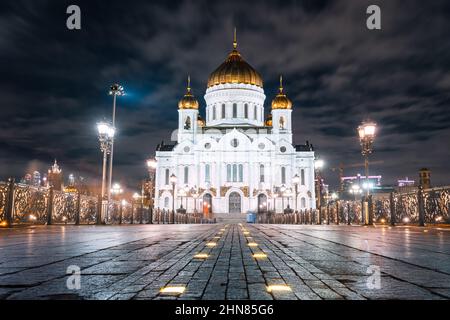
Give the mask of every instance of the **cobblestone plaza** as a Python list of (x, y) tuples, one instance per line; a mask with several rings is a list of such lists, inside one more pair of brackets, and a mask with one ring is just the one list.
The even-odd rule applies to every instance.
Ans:
[[(270, 299), (294, 300), (343, 299), (362, 300), (371, 299), (450, 299), (450, 229), (439, 228), (338, 226), (217, 224), (213, 225), (145, 225), (123, 226), (53, 226), (25, 227), (0, 230), (0, 299), (164, 299), (201, 300)], [(80, 270), (79, 289), (68, 286), (73, 268)], [(163, 293), (160, 288), (182, 287), (184, 292)], [(288, 290), (267, 290), (272, 285), (281, 285)], [(372, 282), (378, 270), (380, 277)]]

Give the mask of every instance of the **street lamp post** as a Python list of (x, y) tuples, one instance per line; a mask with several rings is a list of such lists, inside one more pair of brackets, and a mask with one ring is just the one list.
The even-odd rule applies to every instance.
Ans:
[[(359, 185), (357, 184), (353, 184), (350, 189), (349, 192), (354, 195), (354, 200), (356, 203), (357, 199), (357, 195), (362, 194), (362, 191)], [(362, 220), (364, 220), (364, 216), (362, 213)]]
[[(109, 94), (113, 96), (113, 104), (112, 123), (112, 127), (115, 128), (116, 108), (116, 101), (118, 96), (122, 96), (125, 94), (124, 91), (123, 87), (117, 84), (113, 84), (110, 89)], [(112, 178), (113, 166), (114, 141), (114, 136), (111, 140), (111, 148), (109, 168), (109, 172), (108, 193), (108, 204), (110, 203), (111, 197)], [(108, 207), (108, 212), (109, 210), (109, 205)]]
[(290, 209), (290, 199), (293, 195), (292, 189), (291, 188), (287, 188), (285, 191), (285, 195), (287, 199), (287, 209)]
[(198, 192), (196, 188), (197, 187), (193, 187), (190, 192), (194, 200), (194, 214), (197, 214), (197, 200), (199, 196)]
[(339, 202), (339, 195), (338, 197), (337, 193), (332, 193), (332, 200), (334, 201), (336, 208), (336, 221), (335, 221), (338, 226), (340, 222), (339, 219), (339, 209), (340, 211)]
[(175, 174), (172, 174), (170, 177), (170, 181), (172, 185), (172, 220), (172, 224), (174, 224), (175, 212), (175, 187), (177, 182), (177, 178)]
[[(110, 193), (115, 196), (118, 196), (123, 193), (123, 190), (119, 183), (115, 183), (112, 187)], [(122, 222), (122, 203), (120, 203), (120, 214), (119, 212), (120, 218), (120, 225)], [(108, 207), (110, 203), (108, 200)], [(109, 213), (109, 208), (108, 208), (108, 211)], [(108, 215), (108, 219), (110, 218)]]
[(322, 207), (322, 186), (321, 169), (322, 169), (324, 165), (324, 161), (320, 159), (316, 159), (314, 165), (315, 169), (316, 181), (316, 206), (318, 210), (319, 214), (318, 213), (319, 219), (319, 224), (322, 224), (322, 211), (321, 213)]
[(108, 203), (105, 199), (106, 178), (107, 168), (107, 158), (111, 151), (111, 145), (115, 132), (115, 128), (106, 122), (97, 122), (98, 135), (100, 143), (100, 149), (103, 154), (102, 175), (101, 200), (102, 202), (100, 215), (97, 220), (97, 224), (99, 224), (104, 220), (102, 219), (107, 219), (106, 215), (107, 213)]
[[(147, 164), (149, 172), (150, 184), (150, 193), (149, 214), (149, 223), (152, 224), (153, 222), (153, 217), (154, 203), (155, 199), (154, 198), (155, 186), (157, 162), (155, 159), (148, 159)], [(142, 198), (142, 208), (143, 206), (143, 196)], [(142, 213), (143, 215), (143, 210)]]
[(365, 167), (366, 183), (366, 191), (364, 204), (363, 208), (365, 213), (364, 216), (365, 224), (369, 225), (373, 225), (373, 208), (369, 207), (369, 202), (372, 203), (369, 199), (370, 195), (369, 186), (369, 156), (373, 151), (373, 145), (375, 137), (376, 129), (376, 123), (368, 121), (364, 121), (358, 128), (358, 133), (360, 140), (361, 148), (361, 152), (364, 158)]
[(297, 174), (293, 177), (292, 181), (294, 185), (295, 202), (294, 203), (295, 208), (293, 209), (296, 211), (298, 211), (298, 186), (300, 182), (300, 178)]
[(126, 200), (122, 200), (121, 202), (120, 200), (120, 204), (119, 219), (119, 224), (122, 224), (123, 220), (123, 210), (124, 208), (127, 204)]
[(280, 187), (280, 191), (282, 199), (282, 213), (284, 213), (284, 192), (286, 191), (286, 187), (287, 186), (283, 185)]
[[(134, 222), (133, 213), (134, 215), (134, 205), (138, 203), (138, 200), (142, 197), (137, 193), (138, 192), (134, 193), (132, 197), (133, 197), (132, 208), (131, 224), (135, 223)], [(142, 212), (141, 210), (141, 214), (142, 216)], [(142, 223), (142, 218), (141, 221)]]
[(186, 208), (185, 206), (186, 212), (187, 214), (188, 208), (188, 204), (190, 192), (190, 189), (188, 185), (186, 185), (185, 188), (184, 192), (185, 191), (186, 200), (185, 204), (186, 202)]

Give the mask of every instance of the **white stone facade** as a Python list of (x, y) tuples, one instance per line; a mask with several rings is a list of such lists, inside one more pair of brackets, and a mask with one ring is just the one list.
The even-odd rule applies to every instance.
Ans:
[[(206, 103), (206, 125), (202, 126), (197, 120), (199, 110), (193, 109), (180, 109), (177, 139), (174, 145), (159, 145), (156, 154), (157, 164), (155, 182), (155, 208), (172, 210), (173, 204), (176, 210), (182, 205), (189, 212), (199, 211), (214, 216), (242, 213), (249, 211), (268, 210), (279, 212), (288, 207), (297, 210), (315, 208), (314, 152), (309, 145), (293, 146), (291, 117), (292, 109), (282, 109), (272, 110), (273, 126), (265, 126), (264, 103), (266, 97), (262, 88), (251, 84), (220, 84), (207, 89), (205, 97)], [(171, 175), (176, 175), (175, 196), (175, 203), (173, 203)], [(294, 185), (293, 178), (298, 175), (298, 184)], [(281, 187), (288, 189), (281, 195)]]

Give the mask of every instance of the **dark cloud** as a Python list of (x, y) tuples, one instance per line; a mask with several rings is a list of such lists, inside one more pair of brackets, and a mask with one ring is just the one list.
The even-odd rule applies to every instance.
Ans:
[[(183, 95), (187, 74), (191, 74), (194, 93), (199, 99), (204, 113), (204, 94), (208, 76), (223, 60), (230, 49), (233, 26), (238, 26), (239, 44), (243, 56), (263, 75), (267, 97), (266, 112), (276, 91), (278, 75), (284, 74), (286, 91), (295, 104), (294, 118), (295, 142), (311, 141), (330, 168), (340, 163), (361, 163), (355, 129), (361, 120), (369, 116), (380, 124), (380, 133), (375, 145), (374, 160), (384, 159), (384, 164), (372, 168), (372, 172), (383, 174), (387, 183), (403, 176), (415, 177), (420, 167), (431, 167), (435, 183), (449, 182), (450, 100), (450, 44), (448, 39), (450, 4), (446, 1), (376, 1), (382, 8), (382, 31), (368, 31), (365, 26), (365, 10), (372, 1), (170, 1), (30, 1), (7, 1), (0, 3), (0, 109), (0, 177), (21, 176), (31, 167), (43, 170), (57, 157), (66, 171), (75, 171), (95, 178), (100, 172), (100, 159), (94, 123), (111, 114), (111, 100), (106, 91), (111, 83), (120, 81), (126, 88), (129, 95), (119, 100), (115, 174), (117, 178), (133, 186), (145, 175), (145, 159), (153, 153), (155, 145), (163, 139), (167, 141), (177, 125), (177, 101)], [(82, 12), (82, 30), (74, 32), (65, 29), (66, 7), (73, 3), (80, 5)], [(335, 173), (326, 171), (330, 181), (336, 181)]]

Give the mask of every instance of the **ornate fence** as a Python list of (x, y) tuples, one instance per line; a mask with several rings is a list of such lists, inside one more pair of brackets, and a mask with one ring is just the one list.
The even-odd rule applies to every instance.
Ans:
[[(391, 193), (390, 195), (374, 197), (372, 201), (373, 218), (375, 223), (388, 224), (394, 225), (399, 223), (406, 224), (420, 224), (424, 223), (431, 224), (446, 224), (450, 223), (450, 186), (423, 190), (419, 188), (418, 192), (402, 193), (404, 194)], [(264, 213), (257, 216), (257, 223), (294, 224), (360, 224), (363, 222), (361, 201), (354, 201), (336, 200), (328, 203), (319, 210), (303, 210), (293, 213)]]
[(94, 224), (98, 223), (117, 224), (154, 223), (212, 223), (216, 221), (204, 219), (199, 214), (188, 214), (178, 213), (174, 215), (158, 210), (153, 214), (151, 210), (144, 208), (140, 205), (115, 201), (110, 202), (107, 215), (101, 220), (99, 215), (101, 208), (101, 201), (98, 197), (83, 195), (71, 192), (56, 191), (50, 188), (33, 186), (15, 183), (11, 179), (7, 182), (0, 182), (0, 226), (9, 226), (21, 224)]

